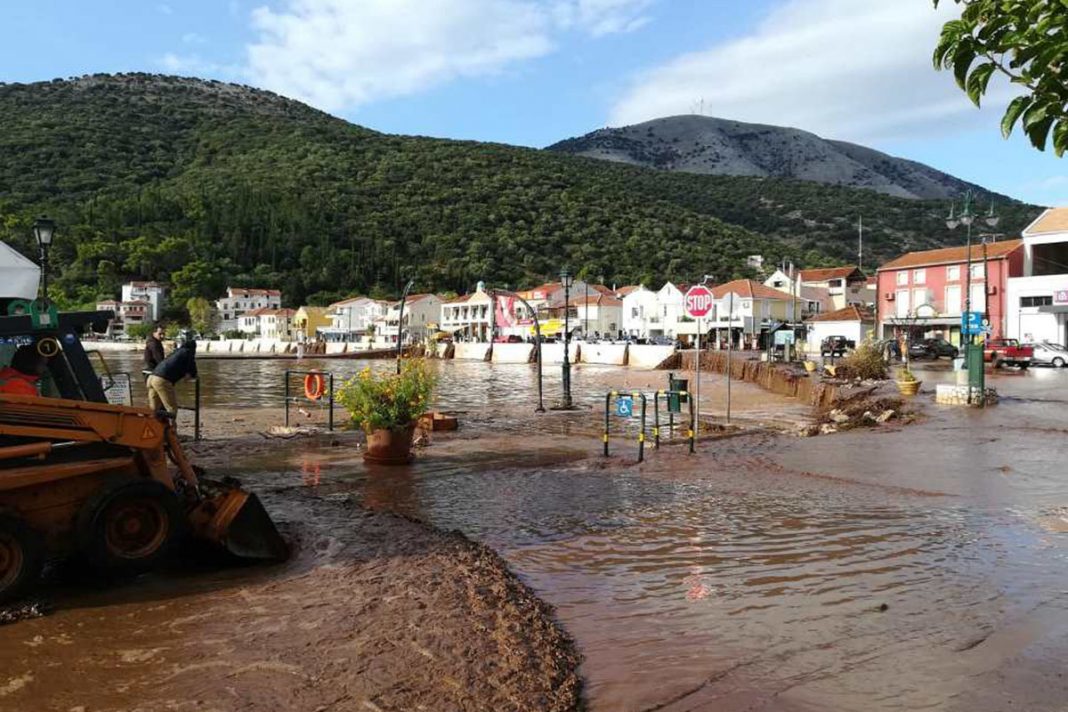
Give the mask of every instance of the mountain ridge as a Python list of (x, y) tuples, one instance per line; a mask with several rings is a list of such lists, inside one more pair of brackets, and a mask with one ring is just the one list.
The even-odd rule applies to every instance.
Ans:
[(546, 150), (670, 171), (714, 175), (789, 178), (866, 189), (896, 197), (916, 199), (952, 199), (970, 189), (981, 195), (995, 196), (991, 191), (916, 161), (893, 156), (859, 144), (824, 138), (802, 129), (737, 121), (691, 114), (666, 117), (619, 128), (605, 128), (552, 144)]

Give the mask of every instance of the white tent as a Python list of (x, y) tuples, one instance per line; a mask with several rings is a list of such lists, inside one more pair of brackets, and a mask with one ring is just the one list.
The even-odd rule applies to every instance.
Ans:
[(32, 300), (38, 296), (38, 287), (40, 279), (40, 269), (38, 265), (16, 251), (5, 243), (0, 242), (0, 298), (7, 299), (14, 298)]

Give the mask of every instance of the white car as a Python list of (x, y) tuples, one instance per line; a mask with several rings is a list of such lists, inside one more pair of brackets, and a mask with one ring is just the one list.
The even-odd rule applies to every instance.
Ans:
[(1068, 364), (1068, 349), (1060, 345), (1047, 342), (1029, 344), (1033, 349), (1032, 365), (1047, 365), (1059, 368), (1064, 367)]

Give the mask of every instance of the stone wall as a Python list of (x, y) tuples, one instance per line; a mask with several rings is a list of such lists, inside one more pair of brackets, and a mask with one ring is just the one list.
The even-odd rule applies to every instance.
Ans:
[[(731, 370), (732, 378), (755, 384), (773, 393), (796, 398), (815, 407), (830, 407), (838, 398), (838, 389), (804, 373), (776, 364), (756, 360), (736, 355), (731, 360)], [(726, 351), (703, 351), (701, 355), (701, 372), (726, 373), (728, 360)], [(670, 366), (681, 371), (694, 369), (696, 351), (681, 352), (676, 362)]]
[(964, 385), (937, 384), (935, 402), (944, 405), (964, 405), (979, 406), (992, 405), (998, 403), (998, 394), (994, 388), (981, 389)]

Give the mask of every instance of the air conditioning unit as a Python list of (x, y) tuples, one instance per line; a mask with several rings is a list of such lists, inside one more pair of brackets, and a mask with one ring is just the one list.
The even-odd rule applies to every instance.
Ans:
[(996, 285), (992, 285), (987, 289), (987, 294), (991, 296), (995, 295), (998, 293), (998, 289)]
[(884, 296), (886, 301), (894, 301), (896, 295), (892, 292), (886, 292)]

